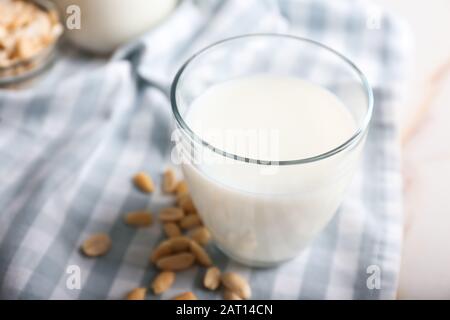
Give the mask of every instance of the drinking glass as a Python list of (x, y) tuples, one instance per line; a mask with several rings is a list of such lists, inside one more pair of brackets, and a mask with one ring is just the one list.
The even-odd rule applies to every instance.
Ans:
[[(176, 152), (191, 193), (192, 198), (205, 225), (210, 231), (217, 246), (231, 258), (246, 265), (265, 267), (286, 261), (296, 256), (320, 233), (335, 214), (356, 169), (366, 137), (372, 113), (373, 103), (373, 93), (363, 73), (347, 58), (333, 49), (314, 41), (289, 35), (273, 34), (253, 34), (235, 37), (212, 44), (192, 56), (178, 71), (171, 88), (171, 100), (173, 115), (177, 126), (176, 143)], [(212, 145), (190, 127), (186, 117), (194, 101), (208, 89), (223, 82), (261, 74), (295, 77), (324, 88), (335, 95), (346, 107), (355, 120), (356, 130), (341, 144), (323, 153), (300, 159), (255, 159), (232, 153)], [(254, 183), (242, 183), (235, 176), (241, 176)], [(278, 112), (274, 104), (274, 112)]]

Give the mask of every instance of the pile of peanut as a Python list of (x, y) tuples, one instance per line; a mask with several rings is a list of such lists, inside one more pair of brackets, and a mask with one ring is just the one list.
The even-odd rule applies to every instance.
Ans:
[[(214, 264), (205, 248), (211, 238), (210, 232), (203, 224), (190, 195), (185, 180), (177, 181), (175, 173), (171, 168), (163, 173), (162, 187), (163, 193), (176, 195), (176, 206), (164, 208), (159, 213), (159, 220), (162, 224), (163, 229), (167, 239), (158, 244), (153, 250), (150, 256), (150, 263), (161, 271), (154, 279), (150, 286), (155, 295), (159, 295), (171, 288), (176, 278), (176, 273), (187, 269), (197, 264), (206, 269), (203, 281), (204, 287), (213, 291), (223, 287), (223, 297), (227, 300), (234, 300), (249, 299), (251, 295), (251, 289), (247, 281), (239, 275), (233, 272), (222, 273)], [(100, 233), (93, 235), (83, 242), (81, 249), (87, 257), (96, 257), (106, 254), (111, 247), (112, 241), (108, 235)], [(147, 227), (153, 224), (153, 214), (147, 210), (140, 210), (125, 214), (124, 223), (134, 227)], [(133, 177), (134, 184), (141, 192), (150, 193), (155, 191), (154, 183), (150, 176), (144, 172), (140, 172)], [(142, 287), (131, 290), (126, 298), (132, 300), (144, 300), (148, 290)], [(196, 294), (190, 292), (185, 292), (173, 297), (174, 300), (197, 300)]]
[(62, 33), (63, 28), (59, 21), (57, 13), (52, 11), (45, 11), (29, 1), (17, 0), (2, 0), (0, 3), (0, 68), (6, 68), (35, 57), (46, 49), (55, 42)]

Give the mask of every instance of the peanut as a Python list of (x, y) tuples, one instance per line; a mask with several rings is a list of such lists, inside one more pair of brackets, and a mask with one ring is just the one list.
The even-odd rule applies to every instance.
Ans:
[(150, 260), (153, 264), (154, 263), (161, 258), (168, 256), (172, 254), (177, 253), (188, 251), (190, 248), (190, 244), (191, 240), (187, 237), (183, 236), (178, 236), (180, 237), (175, 237), (165, 240), (159, 244), (156, 248), (152, 253)]
[(182, 196), (180, 195), (187, 194), (189, 192), (187, 183), (183, 180), (177, 183), (175, 190), (177, 196)]
[(191, 251), (194, 255), (196, 259), (202, 266), (209, 267), (213, 264), (209, 256), (205, 250), (198, 244), (194, 241), (190, 241), (190, 249)]
[(160, 269), (168, 271), (178, 271), (186, 269), (192, 266), (195, 260), (195, 258), (193, 254), (184, 252), (185, 253), (180, 253), (173, 255), (168, 256), (161, 258), (155, 262), (157, 266)]
[(201, 221), (200, 217), (196, 214), (191, 214), (182, 218), (179, 223), (181, 228), (185, 229), (189, 229), (200, 226), (201, 225)]
[(140, 172), (135, 175), (133, 179), (134, 183), (138, 189), (140, 189), (142, 192), (149, 193), (153, 192), (155, 189), (154, 184), (150, 176), (144, 172)]
[(178, 295), (172, 298), (172, 300), (198, 300), (194, 293), (190, 292), (185, 292), (183, 293)]
[(207, 269), (207, 270), (204, 277), (203, 283), (206, 288), (211, 290), (215, 290), (219, 287), (221, 279), (221, 271), (216, 267), (211, 267)]
[(223, 296), (225, 300), (242, 300), (242, 298), (238, 295), (232, 291), (231, 291), (227, 289), (225, 290), (224, 291)]
[(81, 248), (84, 254), (89, 257), (96, 257), (101, 256), (107, 253), (108, 252), (110, 248), (112, 243), (110, 238), (107, 234), (99, 233), (93, 235), (84, 241)]
[(170, 245), (173, 253), (177, 253), (187, 251), (190, 249), (190, 244), (191, 240), (187, 237), (183, 236), (178, 236), (180, 237), (169, 238), (171, 239), (166, 240)]
[(247, 281), (241, 276), (233, 272), (227, 272), (222, 275), (221, 280), (225, 288), (233, 292), (241, 298), (244, 299), (249, 299), (251, 295), (251, 289)]
[(168, 193), (173, 193), (176, 189), (177, 186), (176, 177), (175, 173), (173, 169), (168, 169), (164, 172), (163, 177), (162, 188), (163, 192)]
[(151, 213), (147, 211), (143, 210), (138, 211), (130, 212), (125, 216), (125, 221), (128, 225), (136, 227), (146, 227), (151, 225), (153, 221), (153, 218)]
[(126, 297), (127, 300), (144, 300), (147, 292), (147, 289), (145, 288), (135, 288), (128, 293)]
[(175, 273), (170, 271), (163, 271), (155, 278), (152, 284), (152, 286), (154, 294), (158, 295), (164, 292), (170, 288), (173, 284), (175, 280)]
[(187, 214), (189, 214), (196, 213), (197, 211), (190, 195), (188, 194), (183, 194), (178, 197), (177, 202), (178, 206)]
[(163, 222), (176, 222), (181, 220), (184, 216), (184, 212), (180, 208), (172, 207), (168, 207), (170, 208), (165, 208), (160, 211), (159, 215), (159, 219)]
[(181, 236), (181, 231), (177, 224), (171, 222), (169, 223), (165, 223), (163, 226), (164, 231), (168, 238), (171, 238)]
[(199, 244), (203, 246), (205, 246), (211, 239), (211, 235), (208, 229), (204, 227), (199, 227), (195, 229), (194, 229), (191, 234), (191, 238)]
[(163, 257), (167, 256), (173, 253), (171, 244), (167, 241), (163, 241), (155, 248), (151, 255), (150, 260), (152, 263), (156, 263), (156, 261)]

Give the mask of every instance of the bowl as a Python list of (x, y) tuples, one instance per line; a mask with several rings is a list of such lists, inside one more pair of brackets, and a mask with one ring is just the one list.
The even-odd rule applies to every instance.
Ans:
[(35, 53), (28, 57), (15, 59), (10, 64), (4, 65), (0, 65), (0, 87), (17, 87), (22, 85), (29, 80), (30, 80), (49, 68), (57, 55), (57, 48), (63, 30), (60, 18), (57, 12), (56, 8), (52, 2), (45, 0), (35, 0), (31, 2), (40, 9), (48, 14), (51, 20), (52, 26), (52, 34), (48, 44), (45, 47), (41, 48)]

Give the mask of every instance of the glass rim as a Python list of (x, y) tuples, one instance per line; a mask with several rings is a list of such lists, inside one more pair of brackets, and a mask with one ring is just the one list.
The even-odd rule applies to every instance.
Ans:
[[(186, 134), (194, 141), (198, 142), (203, 146), (222, 156), (230, 158), (238, 161), (263, 165), (275, 165), (279, 166), (304, 164), (314, 162), (328, 158), (345, 150), (353, 145), (357, 144), (367, 131), (372, 117), (374, 100), (373, 96), (373, 92), (366, 77), (360, 69), (348, 58), (339, 52), (317, 41), (302, 37), (287, 34), (269, 33), (257, 33), (236, 36), (223, 39), (207, 46), (193, 54), (180, 68), (177, 72), (172, 82), (170, 93), (170, 98), (173, 115), (177, 123)], [(272, 160), (263, 160), (240, 156), (217, 148), (204, 140), (191, 129), (184, 120), (183, 117), (179, 111), (177, 99), (178, 84), (187, 67), (195, 60), (212, 49), (225, 43), (231, 42), (236, 40), (249, 38), (249, 39), (258, 37), (268, 37), (290, 39), (309, 44), (325, 50), (333, 54), (344, 62), (354, 71), (361, 81), (367, 100), (367, 111), (363, 119), (351, 137), (338, 146), (328, 151), (309, 157), (292, 160), (282, 160), (278, 161)]]

